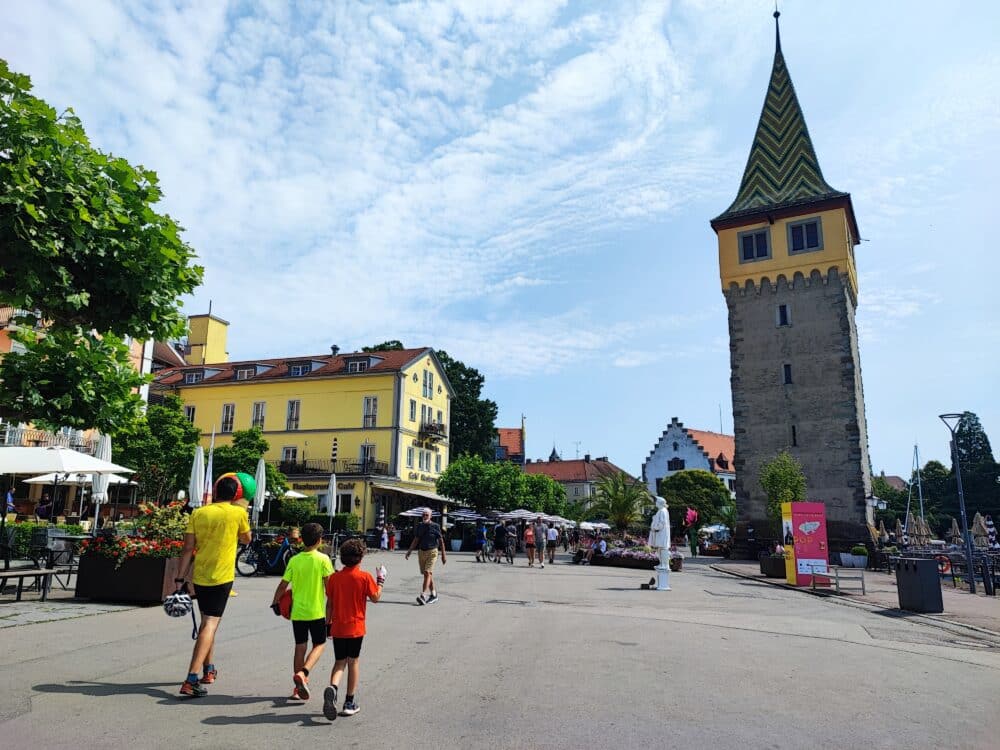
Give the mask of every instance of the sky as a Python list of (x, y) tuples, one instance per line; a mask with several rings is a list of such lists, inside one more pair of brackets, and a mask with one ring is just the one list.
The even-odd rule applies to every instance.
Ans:
[[(693, 428), (732, 432), (727, 315), (718, 275), (717, 244), (708, 221), (727, 208), (737, 191), (767, 86), (774, 50), (773, 4), (767, 0), (656, 2), (506, 0), (433, 2), (222, 1), (152, 0), (129, 2), (36, 0), (4, 3), (0, 53), (53, 107), (75, 109), (95, 146), (157, 171), (165, 196), (160, 206), (180, 223), (206, 270), (204, 284), (184, 305), (189, 314), (212, 312), (230, 321), (229, 350), (233, 360), (353, 350), (389, 339), (443, 350), (483, 372), (502, 427), (527, 422), (528, 457), (602, 455), (635, 474), (673, 416)], [(851, 193), (864, 242), (855, 250), (860, 278), (858, 321), (871, 457), (875, 472), (909, 475), (915, 441), (923, 458), (948, 462), (947, 431), (936, 414), (970, 409), (1000, 442), (1000, 329), (993, 230), (1000, 149), (1000, 3), (782, 1), (782, 46), (825, 177), (834, 188)]]

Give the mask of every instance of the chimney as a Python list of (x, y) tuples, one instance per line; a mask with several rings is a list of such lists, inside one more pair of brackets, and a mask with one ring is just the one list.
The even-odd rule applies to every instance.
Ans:
[(591, 461), (591, 456), (588, 452), (584, 457), (584, 461), (588, 463)]
[(340, 347), (337, 345), (331, 345), (330, 350), (332, 355), (335, 356), (339, 353)]

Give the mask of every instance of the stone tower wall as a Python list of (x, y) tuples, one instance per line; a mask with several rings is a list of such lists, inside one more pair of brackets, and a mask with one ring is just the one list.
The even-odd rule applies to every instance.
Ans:
[[(850, 286), (834, 267), (824, 277), (817, 269), (807, 278), (798, 272), (790, 282), (782, 275), (773, 283), (765, 277), (758, 286), (751, 282), (742, 288), (733, 285), (726, 294), (729, 318), (735, 444), (736, 492), (740, 518), (737, 540), (746, 537), (747, 524), (753, 524), (756, 539), (762, 541), (776, 536), (766, 515), (766, 498), (758, 480), (761, 465), (783, 449), (800, 460), (807, 482), (807, 499), (826, 503), (831, 548), (836, 551), (866, 539), (866, 498), (870, 493), (869, 458), (855, 314), (856, 303)], [(778, 305), (788, 304), (790, 326), (778, 326)], [(791, 364), (792, 384), (784, 385), (783, 364)]]

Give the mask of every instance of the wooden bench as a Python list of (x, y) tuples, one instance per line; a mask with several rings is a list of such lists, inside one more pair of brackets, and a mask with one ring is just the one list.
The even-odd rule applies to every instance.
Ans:
[(817, 577), (832, 578), (834, 583), (836, 593), (841, 593), (841, 588), (842, 582), (856, 582), (860, 583), (861, 595), (866, 595), (864, 575), (864, 569), (858, 568), (845, 568), (838, 566), (830, 566), (826, 572), (818, 572), (814, 570), (812, 573), (812, 580), (811, 587), (815, 592), (817, 585)]
[(57, 571), (53, 569), (20, 569), (16, 570), (7, 570), (0, 573), (0, 592), (6, 587), (6, 581), (9, 579), (17, 579), (16, 601), (21, 601), (22, 597), (24, 582), (24, 578), (33, 578), (40, 585), (41, 593), (41, 600), (45, 601), (51, 586), (52, 577)]

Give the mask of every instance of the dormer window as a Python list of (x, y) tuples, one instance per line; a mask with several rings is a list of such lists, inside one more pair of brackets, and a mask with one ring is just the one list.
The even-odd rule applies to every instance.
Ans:
[(236, 373), (235, 378), (238, 381), (247, 380), (251, 378), (255, 375), (255, 368), (251, 367), (242, 367), (236, 369)]
[(721, 454), (715, 459), (715, 463), (719, 469), (728, 469), (729, 463), (727, 459)]
[(347, 373), (358, 373), (368, 371), (369, 362), (366, 360), (352, 360), (347, 362)]
[(311, 370), (311, 365), (308, 363), (298, 363), (294, 364), (291, 364), (289, 368), (289, 375), (292, 377), (300, 377), (308, 374)]
[(186, 372), (184, 375), (184, 384), (194, 384), (202, 382), (203, 378), (203, 371), (193, 371), (191, 372)]

